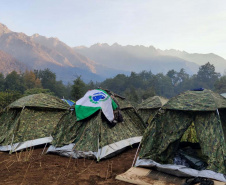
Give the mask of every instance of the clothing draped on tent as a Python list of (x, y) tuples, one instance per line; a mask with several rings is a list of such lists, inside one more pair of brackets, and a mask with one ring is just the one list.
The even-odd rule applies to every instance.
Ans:
[(76, 102), (75, 108), (77, 119), (77, 121), (84, 119), (88, 117), (97, 111), (101, 109), (108, 120), (111, 122), (114, 120), (114, 116), (113, 111), (114, 110), (117, 108), (117, 105), (112, 98), (108, 95), (106, 91), (97, 89), (95, 90), (91, 90), (86, 93), (83, 97)]

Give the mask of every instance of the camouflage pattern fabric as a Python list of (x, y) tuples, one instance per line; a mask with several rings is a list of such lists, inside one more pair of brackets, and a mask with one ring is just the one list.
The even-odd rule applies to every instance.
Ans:
[(201, 146), (202, 154), (207, 160), (208, 165), (207, 169), (208, 169), (225, 174), (226, 174), (226, 145), (222, 126), (221, 122), (216, 114), (216, 112), (207, 112), (209, 113), (199, 112), (195, 118), (195, 126), (200, 145)]
[(128, 108), (121, 110), (124, 121), (120, 123), (118, 123), (113, 127), (110, 126), (107, 120), (101, 112), (100, 110), (88, 118), (80, 121), (76, 122), (76, 118), (74, 113), (69, 112), (63, 116), (52, 135), (54, 139), (53, 140), (52, 144), (57, 147), (60, 147), (67, 144), (74, 143), (75, 145), (73, 149), (79, 151), (98, 151), (99, 148), (118, 141), (132, 137), (141, 136), (144, 131), (145, 127), (144, 123), (133, 108)]
[(178, 110), (197, 111), (215, 111), (216, 109), (225, 108), (226, 108), (226, 98), (225, 98), (222, 96), (209, 90), (204, 90), (202, 91), (187, 91), (178, 95), (178, 96), (172, 98), (161, 108), (166, 109)]
[(49, 137), (53, 131), (56, 125), (62, 116), (69, 107), (65, 102), (56, 97), (45, 94), (35, 94), (33, 95), (27, 96), (19, 99), (8, 106), (0, 115), (0, 145), (4, 146), (7, 145), (45, 137)]
[(21, 109), (13, 109), (11, 110), (2, 112), (0, 115), (0, 145), (6, 145), (11, 144), (13, 136), (17, 123), (18, 123), (21, 111)]
[(199, 140), (198, 140), (196, 131), (195, 126), (193, 121), (192, 123), (185, 132), (182, 137), (181, 142), (188, 142), (195, 143), (199, 143)]
[(140, 158), (151, 159), (161, 163), (173, 163), (173, 158), (176, 151), (179, 145), (181, 138), (185, 132), (194, 120), (194, 123), (198, 139), (201, 147), (202, 153), (208, 164), (208, 169), (225, 174), (226, 172), (226, 145), (221, 121), (217, 118), (216, 112), (195, 112), (187, 111), (161, 110), (152, 121), (152, 122), (148, 127), (145, 132), (141, 144), (141, 150), (139, 154)]
[(137, 111), (140, 116), (146, 124), (150, 124), (151, 120), (152, 120), (159, 110), (159, 108), (154, 108), (152, 109), (138, 109), (138, 111)]
[(155, 96), (148, 98), (145, 100), (140, 104), (139, 103), (138, 110), (141, 109), (157, 108), (159, 108), (166, 104), (168, 101), (169, 100), (163, 97), (158, 96)]
[(145, 131), (141, 143), (141, 149), (139, 155), (140, 158), (151, 159), (161, 163), (172, 163), (172, 158), (173, 160), (174, 153), (178, 146), (181, 138), (184, 133), (191, 124), (192, 122), (192, 115), (186, 112), (179, 111), (161, 110), (154, 118), (151, 123)]
[(0, 144), (3, 145), (8, 145), (12, 143), (12, 144), (29, 140), (32, 140), (45, 137), (49, 137), (53, 131), (56, 125), (64, 113), (64, 111), (59, 111), (28, 109), (27, 110), (26, 108), (21, 111), (16, 110), (14, 109), (10, 109), (10, 110), (3, 113), (0, 117), (0, 124), (1, 131)]
[(114, 95), (113, 100), (115, 100), (118, 105), (119, 105), (120, 109), (131, 108), (133, 108), (132, 104), (128, 101), (119, 97), (115, 96)]
[(77, 136), (77, 132), (82, 125), (81, 124), (77, 124), (76, 119), (75, 111), (67, 111), (62, 117), (60, 121), (58, 123), (52, 134), (53, 139), (54, 138), (52, 142), (53, 145), (59, 147), (72, 143), (74, 142)]
[(70, 106), (65, 102), (58, 98), (57, 97), (42, 93), (38, 94), (35, 94), (23, 97), (10, 104), (7, 108), (15, 108), (32, 107), (47, 108), (62, 109), (66, 110), (70, 108)]
[(64, 111), (58, 110), (47, 110), (27, 109), (25, 108), (22, 112), (20, 116), (20, 119), (17, 126), (16, 130), (15, 130), (13, 143), (22, 142), (29, 140), (32, 140), (45, 137), (49, 137), (53, 131), (58, 122), (64, 113)]
[[(142, 136), (145, 129), (145, 126), (141, 119), (133, 108), (129, 109), (124, 109), (121, 111), (123, 118), (123, 122), (119, 123), (117, 123), (114, 127), (110, 127), (106, 120), (101, 122), (100, 127), (100, 147), (101, 147), (126, 139), (138, 136)], [(104, 120), (103, 117), (102, 120)]]
[[(219, 109), (219, 112), (221, 121), (224, 134), (224, 138), (226, 139), (226, 109)], [(225, 141), (226, 143), (226, 140)]]
[(160, 108), (166, 103), (168, 102), (168, 99), (158, 96), (154, 96), (144, 100), (140, 105), (139, 103), (138, 109), (138, 113), (141, 117), (145, 123), (149, 124), (153, 118), (157, 113)]

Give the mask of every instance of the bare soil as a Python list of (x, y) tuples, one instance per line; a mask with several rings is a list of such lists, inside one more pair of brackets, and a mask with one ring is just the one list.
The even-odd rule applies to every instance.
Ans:
[(121, 185), (130, 184), (125, 182), (119, 181), (115, 179), (116, 175), (123, 173), (128, 170), (131, 166), (136, 152), (136, 148), (131, 148), (116, 156), (110, 159), (99, 161), (101, 162), (96, 162), (96, 160), (90, 159), (77, 159), (69, 158), (51, 154), (42, 155), (43, 148), (39, 148), (28, 151), (19, 152), (11, 154), (4, 152), (0, 152), (0, 184), (9, 185), (34, 185), (38, 184), (43, 185), (59, 185), (64, 184), (71, 185), (87, 185), (91, 184), (93, 185), (98, 184)]

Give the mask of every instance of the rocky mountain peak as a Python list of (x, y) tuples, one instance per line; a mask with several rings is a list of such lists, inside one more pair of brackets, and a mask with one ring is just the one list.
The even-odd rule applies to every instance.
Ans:
[(11, 32), (12, 31), (8, 29), (8, 27), (3, 24), (0, 23), (0, 37), (2, 34), (9, 33)]

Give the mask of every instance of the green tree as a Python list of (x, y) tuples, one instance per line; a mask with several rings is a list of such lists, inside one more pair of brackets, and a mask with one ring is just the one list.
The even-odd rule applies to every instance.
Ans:
[(130, 101), (131, 101), (132, 104), (135, 105), (138, 103), (139, 103), (139, 97), (137, 93), (137, 90), (133, 87), (129, 87), (131, 88), (127, 88), (125, 92), (125, 97)]
[(44, 89), (48, 89), (53, 92), (57, 94), (56, 91), (57, 93), (56, 84), (56, 74), (50, 71), (50, 69), (46, 68), (48, 69), (42, 70), (38, 70), (34, 71), (35, 74), (37, 78), (39, 78), (41, 81), (42, 86)]
[(7, 90), (3, 92), (0, 92), (0, 111), (1, 111), (7, 106), (11, 103), (18, 99), (22, 97), (21, 93), (17, 91)]
[(197, 78), (195, 79), (195, 83), (196, 87), (202, 87), (210, 89), (213, 89), (214, 87), (215, 82), (217, 81), (220, 76), (220, 74), (216, 72), (215, 73), (215, 68), (213, 64), (212, 66), (209, 62), (207, 63), (206, 64), (199, 67), (199, 70), (197, 74)]
[(4, 91), (5, 87), (5, 79), (3, 74), (1, 72), (0, 75), (0, 91)]
[(225, 93), (226, 91), (226, 76), (223, 76), (221, 77), (216, 81), (214, 85), (215, 87), (216, 92), (221, 93)]
[(76, 101), (81, 98), (83, 97), (87, 90), (86, 84), (85, 84), (81, 78), (81, 76), (80, 76), (76, 78), (73, 82), (71, 93), (71, 95), (72, 99)]
[(20, 91), (18, 92), (23, 93), (25, 89), (24, 82), (22, 76), (15, 71), (12, 71), (11, 73), (6, 76), (5, 81), (5, 89), (7, 89), (15, 91)]

